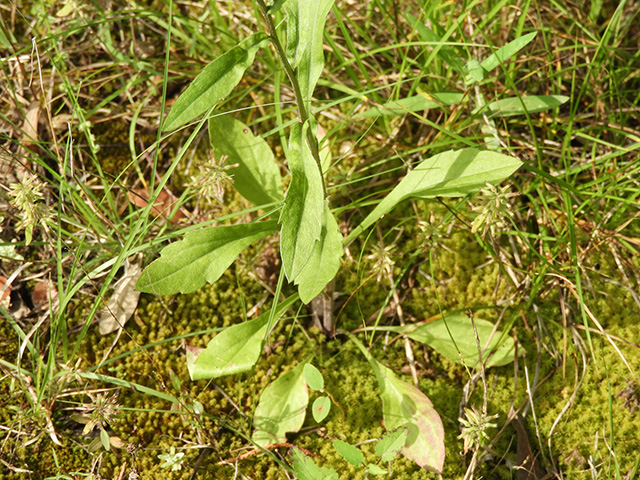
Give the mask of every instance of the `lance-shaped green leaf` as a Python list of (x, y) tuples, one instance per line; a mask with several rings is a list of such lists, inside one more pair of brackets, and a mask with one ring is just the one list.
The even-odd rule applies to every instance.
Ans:
[(160, 258), (151, 263), (142, 273), (136, 284), (136, 289), (143, 292), (164, 295), (169, 294), (193, 292), (208, 283), (214, 283), (231, 264), (244, 248), (256, 241), (277, 231), (276, 221), (266, 221), (240, 225), (211, 227), (187, 233), (183, 239), (164, 248)]
[(418, 112), (449, 105), (461, 103), (464, 98), (464, 94), (460, 93), (446, 93), (448, 92), (429, 94), (422, 92), (420, 94), (395, 101), (390, 101), (379, 107), (374, 107), (353, 117), (354, 118), (366, 118), (380, 116), (403, 115), (413, 112)]
[(452, 150), (438, 154), (423, 161), (406, 175), (402, 180), (376, 207), (363, 221), (359, 226), (350, 233), (346, 241), (350, 241), (405, 199), (413, 197), (430, 198), (438, 196), (447, 197), (463, 196), (477, 191), (488, 183), (498, 183), (513, 173), (522, 163), (517, 159), (494, 151), (484, 151), (474, 148), (466, 148), (459, 150)]
[(209, 134), (212, 145), (218, 158), (227, 157), (226, 165), (237, 165), (237, 167), (226, 170), (233, 178), (234, 186), (242, 196), (257, 206), (275, 202), (280, 202), (283, 198), (281, 177), (279, 168), (275, 161), (274, 156), (267, 142), (262, 138), (254, 135), (245, 124), (229, 115), (221, 115), (209, 119)]
[(323, 44), (324, 27), (328, 13), (335, 0), (288, 0), (283, 7), (288, 16), (287, 25), (287, 55), (292, 66), (296, 71), (303, 102), (309, 107), (313, 91), (324, 67)]
[(285, 204), (280, 216), (281, 230), (281, 254), (285, 273), (289, 281), (294, 281), (306, 265), (313, 254), (316, 242), (321, 238), (325, 204), (323, 194), (322, 176), (306, 142), (306, 125), (294, 124), (291, 130), (288, 154), (288, 161), (292, 176), (291, 182), (285, 198)]
[(265, 388), (261, 395), (253, 417), (255, 430), (251, 439), (258, 445), (263, 447), (276, 443), (282, 443), (286, 441), (286, 433), (299, 431), (303, 424), (308, 403), (308, 388), (303, 373), (304, 363), (285, 373)]
[(333, 446), (343, 458), (353, 466), (358, 467), (362, 465), (365, 459), (363, 453), (356, 447), (350, 444), (339, 439), (333, 440)]
[(253, 63), (257, 50), (267, 41), (268, 37), (263, 31), (252, 35), (244, 40), (209, 64), (204, 69), (193, 81), (185, 91), (175, 102), (163, 126), (164, 131), (173, 130), (187, 123), (212, 108), (221, 100), (229, 94), (242, 78), (247, 68)]
[(445, 452), (444, 439), (444, 429), (440, 417), (433, 407), (429, 398), (416, 388), (398, 379), (391, 370), (385, 367), (370, 356), (369, 361), (378, 381), (381, 398), (383, 402), (383, 415), (386, 430), (393, 430), (399, 427), (406, 427), (409, 432), (401, 454), (414, 461), (423, 468), (441, 473), (444, 461)]
[[(446, 315), (446, 316), (417, 326), (413, 325), (385, 327), (380, 327), (385, 330), (403, 334), (415, 341), (428, 345), (453, 362), (462, 363), (461, 356), (469, 367), (475, 366), (479, 356), (478, 347), (471, 321), (466, 315)], [(483, 350), (483, 360), (487, 361), (486, 367), (506, 365), (514, 361), (515, 347), (514, 340), (509, 336), (503, 336), (501, 331), (497, 330), (494, 333), (494, 325), (486, 320), (474, 318), (475, 325), (481, 349)]]
[(559, 95), (552, 95), (548, 96), (543, 95), (539, 96), (511, 97), (492, 102), (486, 106), (486, 110), (490, 115), (502, 117), (536, 113), (558, 107), (568, 101), (570, 97)]
[(344, 251), (343, 246), (343, 237), (339, 230), (337, 221), (329, 209), (327, 200), (325, 206), (320, 239), (314, 243), (312, 254), (305, 266), (295, 279), (301, 300), (306, 304), (312, 301), (336, 275), (340, 266), (340, 261)]
[(516, 39), (504, 46), (500, 48), (486, 58), (481, 64), (483, 69), (488, 72), (507, 61), (510, 58), (517, 53), (535, 38), (538, 32), (533, 32)]
[[(189, 348), (187, 352), (187, 366), (192, 380), (209, 379), (249, 371), (259, 359), (262, 349), (263, 342), (267, 333), (268, 322), (271, 317), (271, 311), (267, 311), (257, 318), (230, 327), (224, 330), (211, 340), (204, 350)], [(293, 295), (278, 305), (274, 314), (276, 319), (283, 315), (286, 310), (297, 300), (297, 295)]]

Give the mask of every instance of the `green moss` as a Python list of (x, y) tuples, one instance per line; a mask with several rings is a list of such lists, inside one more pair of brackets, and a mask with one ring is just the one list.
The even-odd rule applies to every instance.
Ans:
[[(206, 478), (231, 478), (238, 473), (250, 478), (285, 479), (284, 468), (270, 456), (259, 453), (233, 463), (234, 457), (254, 448), (246, 439), (252, 432), (251, 417), (263, 389), (284, 371), (309, 358), (323, 372), (326, 387), (345, 413), (335, 406), (320, 427), (309, 414), (302, 432), (290, 435), (290, 441), (315, 453), (315, 463), (334, 468), (345, 478), (363, 478), (364, 472), (347, 464), (334, 449), (331, 442), (338, 438), (360, 446), (368, 462), (376, 462), (373, 441), (383, 435), (382, 409), (377, 382), (367, 362), (353, 344), (340, 336), (330, 340), (313, 330), (303, 331), (305, 309), (295, 321), (283, 320), (269, 338), (270, 353), (263, 355), (254, 372), (215, 380), (224, 393), (206, 381), (190, 382), (184, 359), (182, 334), (238, 324), (244, 317), (244, 311), (264, 297), (262, 287), (248, 275), (251, 263), (230, 268), (217, 283), (190, 294), (164, 298), (142, 295), (137, 314), (138, 322), (131, 320), (108, 358), (123, 357), (98, 371), (131, 381), (181, 399), (177, 405), (128, 389), (122, 389), (119, 396), (120, 414), (109, 426), (126, 444), (141, 445), (134, 455), (141, 478), (188, 478), (196, 461)], [(513, 333), (519, 341), (518, 382), (514, 390), (514, 365), (487, 370), (488, 414), (497, 416), (498, 429), (488, 431), (494, 436), (504, 424), (511, 405), (523, 405), (528, 398), (526, 382), (540, 382), (534, 393), (535, 422), (530, 412), (525, 421), (534, 447), (538, 431), (547, 454), (572, 478), (584, 477), (590, 455), (603, 471), (614, 468), (613, 452), (622, 474), (630, 470), (638, 457), (637, 412), (630, 409), (636, 396), (628, 381), (632, 377), (621, 358), (606, 339), (593, 330), (591, 334), (594, 350), (590, 353), (584, 329), (569, 329), (565, 347), (558, 289), (551, 289), (535, 302), (537, 310), (513, 306), (502, 316), (503, 327), (514, 319)], [(470, 233), (454, 232), (438, 239), (447, 248), (421, 252), (402, 286), (403, 308), (408, 321), (425, 319), (444, 311), (474, 307), (491, 307), (510, 294), (511, 285), (499, 267)], [(420, 373), (420, 389), (431, 399), (445, 426), (446, 457), (443, 478), (462, 478), (466, 467), (458, 421), (462, 390), (469, 377), (465, 368), (442, 357), (427, 346), (414, 344), (413, 349)], [(610, 334), (626, 339), (640, 338), (640, 330), (629, 313), (638, 308), (630, 292), (609, 281), (618, 267), (608, 255), (594, 255), (588, 259), (590, 276), (584, 279), (586, 304)], [(81, 436), (81, 428), (62, 413), (56, 416), (56, 427), (65, 440), (65, 448), (56, 447), (43, 435), (36, 449), (19, 451), (14, 465), (26, 465), (44, 475), (89, 471), (92, 457), (83, 449), (92, 439)], [(352, 295), (337, 321), (340, 329), (360, 328), (381, 307), (390, 290), (385, 281), (365, 280), (372, 270), (367, 257), (373, 247), (365, 245), (360, 262), (348, 263), (336, 283), (338, 291)], [(516, 460), (517, 436), (510, 426), (491, 447), (493, 455), (481, 457), (475, 474), (487, 478), (512, 478), (516, 474), (505, 464)], [(403, 342), (387, 343), (383, 335), (377, 335), (371, 353), (410, 384)], [(421, 247), (418, 228), (408, 223), (398, 240), (393, 275), (400, 275), (405, 267), (407, 254)], [(93, 365), (112, 347), (113, 336), (102, 337), (91, 330), (80, 353)], [(100, 474), (107, 478), (116, 476), (130, 456), (123, 451), (101, 452)], [(427, 479), (438, 478), (402, 457), (393, 461), (394, 478)], [(183, 470), (176, 472), (160, 468), (159, 454), (167, 453), (172, 446), (185, 453)], [(635, 372), (640, 365), (634, 347), (617, 342)], [(208, 332), (186, 339), (188, 345), (204, 347), (216, 333)], [(484, 385), (476, 383), (468, 405), (482, 406)], [(583, 372), (581, 350), (590, 355), (581, 388), (573, 399), (574, 385)], [(495, 321), (500, 312), (482, 308), (475, 315)], [(204, 416), (192, 412), (195, 401), (204, 405)], [(169, 340), (152, 348), (139, 348), (160, 340)], [(397, 322), (384, 314), (381, 325)], [(554, 426), (566, 404), (572, 406)], [(180, 380), (179, 389), (172, 383), (172, 374)], [(57, 468), (51, 453), (55, 451), (60, 463)], [(234, 466), (218, 464), (221, 460), (231, 460)], [(212, 448), (200, 458), (204, 444)], [(546, 448), (548, 435), (552, 434), (550, 451)], [(79, 394), (77, 402), (87, 402), (87, 398)], [(288, 459), (286, 447), (278, 452)]]

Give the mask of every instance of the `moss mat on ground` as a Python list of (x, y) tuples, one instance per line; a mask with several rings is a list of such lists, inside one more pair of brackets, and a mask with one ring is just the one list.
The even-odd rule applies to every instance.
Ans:
[[(221, 379), (215, 383), (188, 380), (183, 345), (205, 346), (215, 333), (175, 339), (144, 350), (138, 347), (198, 331), (228, 326), (243, 318), (243, 305), (248, 309), (262, 298), (261, 289), (243, 271), (229, 270), (220, 282), (189, 295), (168, 298), (142, 297), (135, 320), (130, 322), (108, 358), (118, 358), (95, 371), (170, 394), (178, 400), (175, 404), (131, 389), (118, 389), (117, 405), (120, 411), (110, 425), (110, 434), (123, 440), (124, 448), (87, 453), (84, 447), (93, 439), (62, 412), (81, 401), (82, 395), (59, 401), (54, 423), (64, 445), (59, 447), (43, 436), (37, 445), (17, 452), (21, 462), (43, 478), (62, 472), (87, 472), (87, 465), (104, 478), (114, 478), (135, 466), (141, 478), (189, 478), (195, 470), (207, 478), (233, 478), (236, 473), (259, 479), (286, 478), (276, 459), (288, 461), (287, 448), (275, 449), (271, 456), (250, 451), (251, 416), (261, 390), (287, 368), (310, 359), (324, 374), (327, 389), (340, 405), (318, 426), (309, 414), (301, 433), (291, 436), (291, 442), (315, 454), (316, 464), (334, 467), (345, 478), (363, 478), (363, 472), (345, 462), (331, 446), (334, 438), (360, 445), (368, 462), (376, 462), (371, 441), (383, 433), (381, 404), (372, 370), (354, 345), (340, 337), (330, 340), (314, 329), (306, 329), (306, 310), (295, 319), (284, 321), (270, 339), (266, 350), (253, 375), (239, 375)], [(589, 288), (594, 294), (591, 313), (603, 323), (609, 337), (591, 329), (589, 341), (579, 321), (575, 327), (565, 330), (560, 313), (556, 291), (535, 302), (535, 309), (519, 310), (529, 326), (537, 324), (544, 337), (534, 337), (534, 329), (518, 326), (512, 331), (518, 341), (517, 386), (514, 399), (514, 365), (487, 369), (488, 413), (498, 415), (491, 437), (500, 432), (497, 440), (480, 460), (479, 471), (488, 478), (513, 478), (518, 448), (523, 442), (511, 425), (503, 429), (511, 404), (522, 406), (536, 381), (534, 411), (528, 408), (525, 423), (534, 452), (541, 452), (543, 466), (550, 468), (552, 462), (574, 478), (587, 477), (589, 463), (598, 463), (613, 471), (630, 472), (638, 458), (637, 417), (640, 398), (631, 372), (640, 367), (634, 346), (626, 345), (624, 339), (640, 338), (640, 327), (628, 313), (636, 307), (632, 294), (607, 280), (607, 258), (598, 258), (600, 269)], [(461, 478), (466, 468), (457, 422), (463, 387), (470, 377), (464, 368), (441, 357), (427, 347), (414, 344), (421, 390), (430, 397), (445, 426), (447, 451), (443, 478)], [(499, 273), (493, 264), (483, 265), (486, 256), (469, 235), (455, 234), (440, 259), (438, 277), (449, 279), (442, 309), (493, 305)], [(361, 289), (362, 302), (351, 301), (338, 320), (342, 327), (356, 328), (384, 301), (385, 287), (372, 283), (372, 289)], [(403, 343), (378, 334), (373, 350), (374, 356), (410, 383)], [(416, 283), (405, 305), (408, 314), (421, 319), (433, 314), (435, 295)], [(113, 335), (101, 336), (96, 332), (87, 337), (83, 354), (88, 364), (96, 364), (113, 343)], [(394, 478), (437, 478), (410, 461), (399, 457), (392, 464)], [(158, 456), (170, 451), (172, 446), (184, 455), (180, 472), (164, 468)], [(484, 388), (477, 383), (469, 404), (481, 406)], [(494, 317), (496, 312), (489, 310), (477, 315)], [(354, 279), (342, 278), (337, 283), (347, 285)], [(588, 360), (589, 342), (593, 345), (593, 356)], [(19, 474), (5, 473), (5, 478), (20, 478)], [(10, 349), (4, 349), (5, 358), (12, 356)]]

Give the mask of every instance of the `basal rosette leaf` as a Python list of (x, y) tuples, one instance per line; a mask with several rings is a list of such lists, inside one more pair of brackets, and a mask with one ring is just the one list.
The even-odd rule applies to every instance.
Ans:
[[(444, 439), (444, 429), (439, 415), (435, 410), (429, 398), (418, 389), (398, 379), (392, 371), (375, 360), (370, 353), (354, 335), (347, 334), (350, 340), (354, 343), (367, 359), (377, 379), (383, 406), (384, 427), (389, 431), (406, 428), (408, 432), (405, 443), (402, 449), (402, 454), (426, 469), (441, 473), (444, 461), (445, 452)], [(382, 454), (391, 452), (379, 451)]]
[(297, 432), (303, 425), (308, 404), (308, 387), (303, 374), (304, 363), (299, 366), (285, 373), (265, 388), (261, 395), (253, 417), (255, 430), (251, 439), (258, 445), (264, 447), (271, 444), (286, 442), (286, 432)]
[[(222, 331), (211, 340), (204, 350), (192, 349), (187, 350), (187, 366), (192, 380), (209, 379), (249, 371), (259, 359), (272, 311), (267, 311), (255, 319), (232, 326)], [(278, 305), (273, 315), (276, 319), (282, 316), (286, 310), (297, 300), (297, 295), (293, 295)]]
[(160, 258), (151, 263), (142, 273), (136, 284), (136, 289), (143, 292), (162, 295), (193, 292), (206, 284), (215, 282), (233, 262), (242, 250), (254, 242), (276, 232), (278, 227), (274, 220), (240, 225), (209, 227), (186, 234), (183, 239), (164, 248)]
[[(478, 346), (471, 321), (466, 315), (448, 315), (417, 326), (413, 325), (384, 327), (385, 330), (401, 333), (416, 341), (428, 345), (451, 361), (461, 363), (461, 355), (468, 367), (475, 367), (479, 357)], [(499, 330), (494, 331), (494, 325), (486, 320), (475, 318), (474, 322), (480, 345), (483, 352), (483, 358), (486, 362), (486, 368), (505, 365), (513, 362), (515, 353), (515, 341), (509, 336), (503, 336)]]

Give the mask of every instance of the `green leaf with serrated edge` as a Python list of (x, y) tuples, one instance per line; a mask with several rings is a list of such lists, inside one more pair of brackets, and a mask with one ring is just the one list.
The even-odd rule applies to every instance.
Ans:
[(314, 402), (312, 408), (312, 413), (315, 421), (318, 423), (322, 422), (328, 415), (330, 411), (331, 406), (331, 402), (329, 398), (325, 396), (317, 398)]
[(533, 32), (523, 36), (510, 42), (497, 50), (482, 61), (481, 65), (484, 70), (488, 72), (492, 70), (501, 64), (502, 64), (518, 52), (534, 39), (538, 32)]
[(287, 56), (296, 73), (302, 96), (302, 100), (309, 109), (313, 92), (324, 67), (323, 42), (324, 27), (326, 18), (335, 0), (287, 0), (283, 6), (288, 17), (287, 22)]
[[(451, 361), (461, 363), (460, 354), (468, 366), (473, 367), (479, 358), (478, 348), (471, 321), (466, 315), (454, 314), (418, 325), (382, 327), (385, 331), (390, 331), (403, 334), (415, 341), (428, 345)], [(495, 331), (492, 323), (482, 319), (473, 318), (481, 347), (483, 351), (483, 358), (487, 360), (486, 367), (507, 365), (514, 361), (515, 349), (514, 340), (509, 336), (503, 336), (500, 330)]]
[(404, 200), (412, 197), (429, 198), (439, 196), (448, 197), (463, 196), (477, 191), (488, 183), (497, 183), (505, 179), (520, 167), (521, 163), (518, 159), (499, 153), (491, 151), (482, 151), (475, 148), (466, 148), (459, 150), (452, 150), (438, 154), (422, 161), (402, 179), (400, 183), (391, 191), (347, 238), (347, 243), (353, 239)]
[(298, 480), (338, 480), (339, 478), (338, 474), (334, 469), (325, 467), (320, 467), (309, 457), (303, 453), (299, 448), (291, 447), (292, 464), (294, 472)]
[(304, 373), (305, 379), (309, 387), (313, 390), (318, 391), (322, 391), (324, 387), (324, 380), (322, 375), (320, 371), (316, 367), (311, 364), (306, 363), (304, 367)]
[[(192, 380), (209, 379), (244, 372), (250, 370), (258, 360), (262, 351), (262, 347), (270, 317), (272, 311), (267, 311), (255, 319), (226, 328), (210, 341), (204, 350), (189, 348), (187, 352), (187, 367)], [(277, 305), (273, 317), (278, 318), (299, 298), (296, 294)]]
[(254, 136), (250, 129), (243, 123), (227, 114), (209, 118), (209, 134), (211, 143), (218, 160), (227, 156), (225, 166), (237, 165), (237, 167), (229, 168), (226, 172), (233, 177), (234, 186), (242, 196), (257, 206), (283, 201), (282, 182), (279, 168), (275, 161), (273, 153), (267, 142), (259, 136)]
[(288, 161), (292, 176), (291, 182), (285, 198), (285, 204), (279, 220), (282, 225), (281, 234), (281, 255), (285, 273), (289, 281), (293, 282), (308, 262), (314, 252), (314, 245), (321, 237), (324, 210), (325, 206), (323, 195), (322, 177), (305, 139), (307, 125), (303, 127), (298, 123), (292, 126), (289, 143)]
[(485, 110), (489, 115), (501, 117), (512, 116), (536, 113), (558, 107), (568, 101), (570, 97), (559, 95), (555, 95), (545, 96), (540, 96), (511, 97), (495, 101), (487, 105)]
[(320, 239), (314, 243), (312, 254), (305, 266), (295, 279), (302, 302), (307, 304), (315, 298), (336, 275), (340, 267), (340, 261), (344, 251), (343, 244), (343, 237), (339, 230), (337, 222), (329, 209), (327, 199), (324, 214)]
[(285, 373), (264, 389), (261, 395), (253, 417), (253, 422), (255, 430), (252, 436), (252, 441), (258, 445), (264, 447), (271, 444), (286, 442), (286, 433), (299, 431), (303, 424), (308, 403), (308, 388), (303, 375), (304, 363), (299, 366)]
[(378, 476), (381, 475), (387, 475), (389, 472), (385, 469), (382, 468), (377, 465), (373, 464), (368, 464), (367, 467), (367, 471), (369, 474)]
[(182, 95), (177, 99), (163, 125), (163, 131), (173, 130), (189, 122), (198, 116), (206, 112), (229, 94), (242, 78), (246, 69), (253, 63), (257, 51), (267, 41), (268, 35), (263, 32), (258, 32), (245, 39), (209, 64), (204, 69), (192, 82)]
[(428, 398), (418, 389), (398, 379), (391, 370), (385, 367), (374, 359), (370, 353), (359, 340), (351, 334), (347, 334), (352, 343), (353, 341), (369, 362), (378, 382), (381, 397), (383, 404), (383, 416), (385, 429), (391, 431), (404, 426), (409, 432), (402, 454), (424, 468), (441, 473), (445, 455), (444, 436), (444, 431), (441, 419)]
[(207, 283), (214, 283), (233, 262), (242, 250), (254, 242), (277, 231), (277, 225), (274, 220), (229, 226), (216, 226), (194, 231), (186, 234), (183, 240), (171, 244), (162, 250), (161, 257), (150, 264), (142, 273), (136, 284), (136, 289), (142, 292), (162, 295), (193, 292)]
[(401, 427), (391, 431), (386, 432), (377, 443), (375, 449), (376, 455), (380, 457), (383, 462), (390, 462), (399, 454), (404, 447), (406, 443), (409, 431), (407, 427)]
[(404, 115), (408, 113), (422, 111), (449, 105), (458, 104), (462, 102), (464, 98), (464, 94), (460, 93), (439, 93), (429, 94), (423, 93), (395, 101), (390, 101), (379, 107), (374, 107), (353, 117), (354, 119), (361, 118), (367, 118), (379, 116)]
[(333, 446), (336, 450), (347, 462), (356, 467), (361, 466), (365, 459), (363, 453), (356, 447), (348, 443), (338, 439), (333, 441)]
[(406, 12), (405, 16), (414, 29), (415, 28), (423, 41), (434, 44), (433, 47), (439, 57), (448, 65), (456, 70), (460, 75), (464, 75), (464, 69), (465, 61), (458, 55), (453, 47), (444, 43), (442, 39), (416, 18), (412, 15)]

